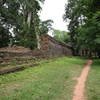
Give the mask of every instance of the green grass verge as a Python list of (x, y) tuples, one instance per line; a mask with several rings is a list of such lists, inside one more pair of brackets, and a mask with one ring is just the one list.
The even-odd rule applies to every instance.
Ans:
[(82, 67), (85, 61), (86, 60), (78, 57), (61, 57), (63, 58), (59, 58), (51, 62), (47, 63), (43, 63), (37, 67), (33, 67), (33, 68), (26, 69), (22, 71), (0, 76), (0, 100), (71, 100), (74, 86), (76, 82), (74, 79), (79, 76), (82, 69)]
[(96, 60), (95, 60), (93, 64), (88, 78), (87, 85), (87, 89), (86, 93), (87, 97), (87, 100), (100, 100), (100, 59)]

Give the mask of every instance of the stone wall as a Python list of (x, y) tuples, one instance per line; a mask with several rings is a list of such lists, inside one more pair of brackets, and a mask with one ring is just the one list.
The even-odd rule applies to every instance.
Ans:
[(38, 58), (39, 57), (57, 56), (72, 56), (72, 52), (71, 47), (63, 43), (56, 40), (50, 36), (46, 34), (40, 36), (41, 38), (41, 49), (39, 50), (30, 50), (27, 48), (15, 46), (11, 48), (7, 47), (5, 48), (1, 48), (0, 51), (0, 57), (3, 55), (7, 57), (23, 56), (33, 56)]
[(69, 46), (63, 43), (56, 40), (50, 36), (46, 34), (45, 35), (41, 35), (41, 50), (45, 52), (46, 52), (47, 55), (54, 56), (64, 56), (62, 55), (68, 56), (72, 56), (72, 50), (71, 46)]

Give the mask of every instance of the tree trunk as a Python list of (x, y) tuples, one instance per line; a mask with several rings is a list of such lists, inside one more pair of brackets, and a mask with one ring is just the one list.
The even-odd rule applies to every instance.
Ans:
[(29, 28), (30, 28), (32, 15), (32, 14), (31, 10), (28, 14), (27, 20), (27, 24)]
[(41, 49), (41, 47), (40, 40), (41, 42), (39, 34), (36, 34), (37, 42), (37, 48), (40, 49)]
[(9, 45), (10, 49), (13, 45), (13, 41), (11, 37)]
[(75, 36), (71, 35), (70, 36), (71, 41), (72, 49), (73, 56), (76, 56), (75, 49), (74, 38), (73, 37)]

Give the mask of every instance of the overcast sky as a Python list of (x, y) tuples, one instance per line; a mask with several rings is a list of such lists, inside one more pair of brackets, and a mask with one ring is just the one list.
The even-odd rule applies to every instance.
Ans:
[(62, 17), (64, 13), (65, 9), (65, 3), (67, 3), (67, 0), (45, 0), (45, 2), (42, 9), (43, 9), (41, 12), (40, 18), (43, 20), (52, 19), (54, 21), (53, 28), (63, 30), (65, 30), (66, 32), (67, 28), (66, 23), (64, 22)]

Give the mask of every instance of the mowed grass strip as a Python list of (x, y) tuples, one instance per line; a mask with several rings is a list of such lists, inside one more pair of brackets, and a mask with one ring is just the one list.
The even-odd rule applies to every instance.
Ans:
[(87, 96), (87, 100), (100, 100), (100, 59), (97, 60), (96, 59), (91, 67), (91, 70), (88, 78), (87, 85), (87, 89), (86, 94)]
[(86, 60), (78, 57), (62, 57), (60, 58), (59, 58), (54, 61), (47, 63), (42, 64), (37, 67), (33, 67), (33, 68), (26, 69), (22, 71), (9, 74), (0, 76), (0, 100), (71, 100), (73, 93), (73, 89), (76, 82), (74, 79), (79, 76), (83, 66)]

